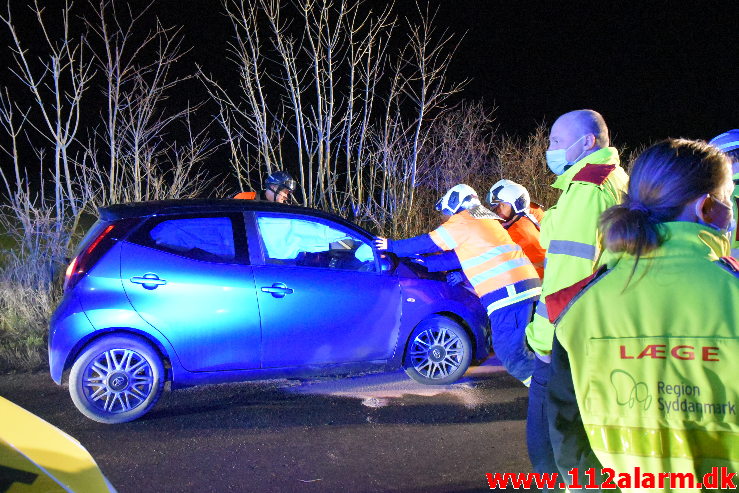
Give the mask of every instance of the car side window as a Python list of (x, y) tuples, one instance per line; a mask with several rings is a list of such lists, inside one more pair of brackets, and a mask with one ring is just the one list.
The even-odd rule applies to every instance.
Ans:
[(365, 240), (338, 227), (309, 219), (263, 213), (257, 215), (257, 223), (264, 250), (265, 263), (277, 265), (289, 265), (370, 272), (374, 272), (376, 268), (373, 248)]
[(151, 220), (139, 231), (132, 237), (132, 241), (139, 244), (197, 260), (221, 263), (231, 263), (237, 261), (237, 254), (234, 219), (227, 216), (214, 216), (212, 217), (195, 217), (157, 218)]

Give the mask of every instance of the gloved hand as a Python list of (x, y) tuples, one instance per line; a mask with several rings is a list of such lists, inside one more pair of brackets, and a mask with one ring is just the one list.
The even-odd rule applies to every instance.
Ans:
[(451, 286), (455, 286), (463, 282), (464, 282), (464, 276), (461, 272), (457, 271), (452, 271), (454, 272), (449, 272), (447, 275), (447, 281)]

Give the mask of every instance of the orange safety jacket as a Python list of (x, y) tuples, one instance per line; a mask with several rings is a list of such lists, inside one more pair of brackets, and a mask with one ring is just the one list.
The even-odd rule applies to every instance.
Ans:
[(507, 230), (512, 240), (522, 248), (525, 254), (529, 259), (534, 267), (540, 278), (544, 278), (544, 262), (546, 251), (540, 244), (539, 239), (539, 228), (527, 216), (523, 216), (510, 224), (507, 228)]
[(541, 225), (545, 212), (542, 206), (531, 201), (529, 208), (529, 213), (535, 218), (537, 222)]
[(257, 193), (252, 191), (250, 192), (241, 192), (235, 195), (233, 199), (255, 200), (256, 200), (257, 194)]
[(480, 206), (452, 215), (447, 222), (429, 234), (432, 241), (443, 250), (454, 250), (458, 256), (463, 272), (487, 308), (488, 314), (495, 310), (540, 295), (541, 285), (539, 276), (520, 246), (515, 244), (494, 213)]

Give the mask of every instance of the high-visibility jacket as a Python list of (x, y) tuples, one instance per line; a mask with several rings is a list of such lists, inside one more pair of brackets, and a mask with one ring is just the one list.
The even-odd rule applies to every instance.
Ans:
[[(593, 465), (580, 462), (594, 453), (602, 466), (633, 475), (638, 466), (642, 476), (667, 472), (697, 474), (697, 482), (714, 467), (727, 467), (730, 473), (739, 471), (739, 333), (739, 271), (730, 265), (733, 259), (719, 259), (729, 251), (729, 241), (709, 227), (689, 222), (664, 223), (666, 241), (656, 250), (642, 257), (633, 271), (635, 258), (627, 253), (614, 258), (601, 274), (547, 297), (548, 313), (556, 326), (556, 339), (552, 357), (548, 404), (553, 443), (560, 470)], [(577, 406), (571, 402), (573, 388)]]
[(429, 234), (433, 242), (443, 250), (454, 250), (458, 256), (463, 272), (490, 313), (495, 310), (539, 295), (541, 291), (539, 276), (519, 245), (514, 242), (494, 214), (483, 207), (479, 206), (453, 215), (441, 226)]
[(732, 250), (732, 256), (739, 258), (739, 187), (739, 173), (733, 174), (733, 179), (735, 186), (732, 199), (734, 223), (735, 223), (735, 228), (732, 234), (731, 248)]
[(526, 332), (528, 343), (537, 353), (545, 355), (550, 353), (554, 328), (548, 320), (544, 297), (568, 286), (592, 274), (600, 258), (602, 241), (598, 226), (600, 216), (607, 209), (621, 202), (621, 198), (627, 187), (628, 176), (620, 166), (616, 149), (610, 147), (600, 149), (579, 161), (557, 178), (552, 186), (563, 191), (556, 205), (547, 210), (541, 225), (540, 240), (541, 246), (546, 249), (545, 275), (542, 287), (542, 296), (537, 304), (535, 315)]
[(545, 212), (542, 206), (531, 201), (529, 209), (529, 213), (535, 218), (539, 225), (542, 223)]
[(235, 199), (253, 200), (257, 200), (257, 192), (251, 191), (247, 192), (241, 192), (235, 195), (234, 198)]
[(524, 253), (530, 260), (540, 278), (543, 278), (544, 268), (544, 263), (546, 251), (541, 245), (539, 240), (540, 236), (539, 228), (526, 216), (522, 216), (510, 224), (507, 229), (511, 239), (523, 249)]

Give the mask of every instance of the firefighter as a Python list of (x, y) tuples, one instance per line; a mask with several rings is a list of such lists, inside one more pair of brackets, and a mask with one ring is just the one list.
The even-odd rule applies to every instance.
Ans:
[(535, 202), (531, 201), (529, 207), (529, 214), (537, 221), (540, 227), (543, 220), (544, 214), (545, 212), (543, 206)]
[[(697, 483), (715, 467), (727, 467), (730, 474), (739, 470), (739, 424), (736, 407), (739, 403), (738, 363), (739, 339), (739, 264), (728, 256), (729, 243), (724, 233), (732, 220), (730, 197), (733, 189), (728, 158), (713, 147), (700, 141), (666, 140), (649, 148), (635, 160), (626, 201), (606, 211), (601, 220), (605, 246), (613, 255), (595, 274), (566, 289), (546, 297), (549, 318), (556, 324), (548, 392), (549, 426), (557, 464), (562, 474), (576, 466), (582, 475), (589, 468), (610, 467), (618, 474), (633, 474), (639, 467), (641, 480), (666, 472), (695, 474)], [(666, 490), (660, 484), (642, 483), (640, 491), (650, 487)], [(706, 490), (725, 487), (706, 483)]]
[[(608, 129), (601, 115), (593, 110), (578, 110), (561, 115), (553, 124), (549, 138), (550, 144), (546, 154), (547, 166), (558, 176), (552, 186), (562, 191), (558, 202), (547, 211), (541, 224), (540, 239), (541, 245), (546, 251), (542, 297), (551, 294), (592, 274), (599, 260), (601, 249), (601, 239), (598, 229), (599, 216), (608, 208), (620, 203), (628, 178), (620, 166), (618, 152), (610, 144)], [(532, 321), (526, 329), (528, 343), (538, 356), (529, 392), (529, 406), (527, 418), (527, 445), (534, 472), (539, 473), (553, 472), (556, 468), (549, 438), (546, 417), (546, 386), (548, 378), (548, 362), (554, 329), (547, 317), (547, 310), (544, 299), (540, 298)]]
[[(401, 257), (445, 251), (456, 253), (458, 265), (471, 284), (487, 311), (493, 332), (493, 349), (510, 374), (527, 385), (534, 367), (534, 356), (525, 346), (524, 330), (533, 312), (534, 304), (540, 294), (541, 282), (535, 270), (522, 250), (511, 238), (502, 226), (500, 217), (482, 206), (476, 193), (469, 185), (459, 184), (450, 189), (436, 204), (436, 210), (450, 217), (443, 225), (430, 233), (403, 240), (390, 240), (382, 237), (375, 239), (378, 249), (392, 252)], [(453, 253), (425, 257), (421, 260), (430, 271), (450, 270)]]
[(281, 171), (277, 171), (267, 176), (265, 180), (265, 188), (259, 192), (240, 192), (233, 197), (236, 199), (257, 200), (281, 203), (288, 203), (293, 199), (293, 195), (297, 187), (297, 183), (287, 172)]
[(541, 246), (539, 240), (540, 221), (532, 214), (530, 209), (531, 203), (528, 191), (521, 185), (510, 180), (504, 179), (497, 182), (490, 188), (486, 200), (493, 208), (492, 210), (504, 220), (503, 225), (507, 230), (513, 241), (519, 245), (532, 263), (540, 277), (543, 278), (545, 251)]
[(715, 137), (709, 142), (727, 155), (732, 162), (732, 168), (734, 187), (732, 201), (734, 218), (733, 231), (730, 231), (731, 235), (730, 241), (731, 241), (732, 254), (735, 258), (739, 258), (739, 228), (737, 228), (737, 220), (739, 217), (739, 129), (733, 129)]

